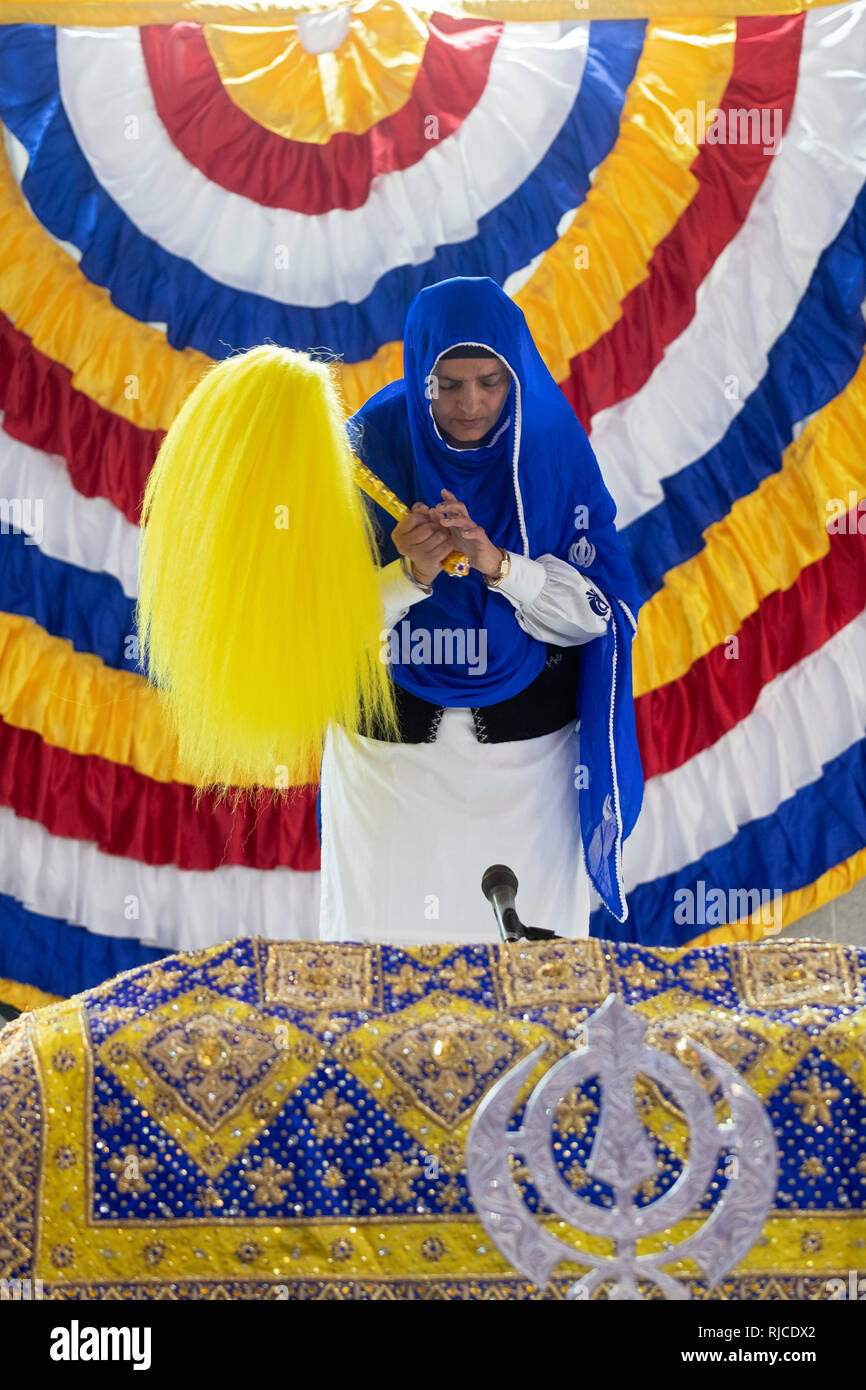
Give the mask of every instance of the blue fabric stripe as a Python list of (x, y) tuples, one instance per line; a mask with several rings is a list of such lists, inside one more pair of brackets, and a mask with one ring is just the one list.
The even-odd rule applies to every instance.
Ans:
[(45, 917), (29, 910), (9, 895), (0, 894), (0, 977), (31, 985), (48, 993), (68, 996), (96, 986), (120, 972), (158, 960), (171, 952), (142, 945), (133, 938), (110, 937), (94, 933), (60, 919)]
[(866, 188), (864, 184), (839, 235), (823, 252), (793, 318), (769, 352), (767, 371), (717, 446), (661, 483), (666, 499), (620, 531), (645, 599), (661, 589), (667, 571), (704, 549), (703, 531), (726, 515), (735, 501), (755, 490), (763, 478), (781, 469), (783, 452), (792, 441), (794, 424), (820, 409), (846, 388), (860, 365), (866, 334), (866, 323), (860, 306), (866, 296)]
[(82, 249), (81, 270), (92, 282), (107, 287), (116, 306), (143, 322), (166, 322), (168, 342), (179, 350), (189, 345), (215, 358), (267, 340), (303, 350), (323, 343), (350, 362), (367, 360), (385, 343), (401, 339), (407, 305), (422, 287), (454, 275), (488, 275), (500, 283), (556, 241), (559, 218), (584, 200), (592, 172), (615, 143), (626, 89), (633, 78), (643, 44), (646, 21), (592, 22), (582, 83), (571, 112), (544, 157), (515, 193), (478, 220), (478, 235), (462, 243), (441, 246), (424, 265), (402, 265), (384, 274), (360, 304), (339, 303), (320, 309), (284, 305), (221, 284), (142, 234), (96, 180), (75, 138), (59, 97), (55, 29), (45, 26), (10, 25), (0, 28), (0, 116), (31, 155), (22, 186), (35, 214), (52, 233)]
[(44, 554), (37, 546), (27, 543), (23, 535), (10, 533), (0, 538), (0, 610), (32, 619), (53, 636), (69, 640), (77, 651), (92, 653), (110, 667), (131, 671), (138, 670), (136, 629), (133, 621), (134, 601), (127, 596), (114, 576), (88, 570)]
[[(823, 253), (808, 288), (792, 320), (769, 353), (769, 369), (717, 447), (664, 482), (665, 501), (620, 531), (645, 599), (661, 588), (666, 571), (703, 549), (703, 530), (726, 515), (733, 502), (756, 488), (762, 479), (781, 469), (783, 452), (793, 438), (793, 425), (843, 392), (859, 368), (866, 337), (866, 326), (860, 305), (866, 294), (866, 184), (838, 237)], [(54, 635), (67, 637), (78, 650), (94, 652), (110, 666), (135, 670), (135, 659), (125, 657), (134, 604), (111, 576), (91, 572), (48, 557), (16, 537), (5, 537), (8, 553), (0, 545), (0, 609), (32, 617)]]
[(652, 946), (678, 947), (712, 929), (714, 924), (678, 924), (674, 920), (676, 890), (686, 888), (695, 891), (699, 880), (726, 893), (732, 888), (779, 890), (785, 894), (812, 883), (828, 870), (861, 850), (866, 842), (866, 738), (826, 764), (821, 777), (784, 802), (773, 813), (744, 825), (730, 841), (680, 870), (636, 887), (628, 896), (629, 918), (621, 925), (601, 908), (591, 915), (591, 936)]

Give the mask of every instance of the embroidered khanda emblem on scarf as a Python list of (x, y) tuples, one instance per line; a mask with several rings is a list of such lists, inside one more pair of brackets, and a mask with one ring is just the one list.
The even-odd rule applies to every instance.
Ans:
[(596, 547), (586, 537), (582, 537), (568, 548), (568, 557), (570, 562), (579, 568), (586, 568), (592, 565), (596, 556)]
[[(612, 994), (585, 1024), (586, 1045), (556, 1062), (531, 1092), (520, 1131), (507, 1128), (519, 1093), (547, 1046), (542, 1046), (512, 1068), (497, 1082), (480, 1106), (468, 1136), (466, 1154), (469, 1187), (479, 1219), (505, 1258), (537, 1287), (544, 1287), (561, 1260), (590, 1267), (590, 1271), (567, 1290), (568, 1299), (586, 1299), (599, 1284), (613, 1277), (611, 1300), (641, 1300), (639, 1280), (657, 1285), (669, 1299), (688, 1300), (688, 1290), (661, 1267), (688, 1258), (699, 1265), (711, 1287), (734, 1268), (757, 1241), (771, 1207), (777, 1183), (778, 1159), (771, 1123), (759, 1099), (733, 1067), (691, 1039), (680, 1039), (722, 1089), (730, 1115), (720, 1123), (699, 1080), (681, 1061), (644, 1043), (647, 1021)], [(675, 1182), (662, 1194), (638, 1206), (634, 1189), (654, 1187), (659, 1171), (658, 1158), (637, 1108), (635, 1087), (638, 1077), (646, 1077), (670, 1091), (688, 1126), (688, 1155)], [(578, 1196), (557, 1165), (552, 1132), (567, 1128), (583, 1133), (596, 1106), (590, 1099), (577, 1100), (580, 1087), (596, 1077), (599, 1085), (598, 1124), (581, 1179), (607, 1185), (613, 1198), (607, 1207)], [(612, 1241), (616, 1252), (612, 1257), (575, 1248), (538, 1224), (514, 1181), (521, 1173), (531, 1181), (544, 1205), (574, 1228)], [(668, 1230), (699, 1206), (715, 1178), (723, 1188), (721, 1197), (695, 1233), (656, 1251), (638, 1254), (637, 1242)]]

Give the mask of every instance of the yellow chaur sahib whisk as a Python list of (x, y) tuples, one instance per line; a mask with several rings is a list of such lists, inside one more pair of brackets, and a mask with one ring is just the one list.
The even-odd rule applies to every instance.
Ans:
[[(328, 365), (298, 351), (262, 344), (211, 366), (184, 402), (168, 429), (147, 484), (142, 511), (137, 618), (143, 662), (166, 717), (164, 765), (177, 779), (222, 790), (250, 786), (281, 788), (315, 782), (328, 727), (397, 732), (396, 710), (389, 666), (381, 656), (383, 612), (374, 528), (360, 489), (398, 520), (409, 510), (350, 451), (345, 428), (345, 409)], [(468, 559), (454, 552), (445, 564), (449, 574), (466, 575)], [(171, 756), (171, 734), (177, 735), (176, 760)]]
[[(355, 480), (362, 491), (399, 522), (408, 512), (409, 508), (365, 465), (355, 458), (354, 463)], [(464, 577), (470, 572), (470, 566), (467, 556), (457, 551), (452, 551), (443, 562), (443, 569), (450, 575), (457, 577)]]

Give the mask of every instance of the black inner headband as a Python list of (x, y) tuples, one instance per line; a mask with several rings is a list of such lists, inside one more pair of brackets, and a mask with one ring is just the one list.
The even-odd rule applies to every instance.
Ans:
[(436, 361), (440, 362), (460, 358), (491, 358), (499, 361), (497, 354), (487, 348), (472, 344), (466, 344), (455, 346), (442, 354)]

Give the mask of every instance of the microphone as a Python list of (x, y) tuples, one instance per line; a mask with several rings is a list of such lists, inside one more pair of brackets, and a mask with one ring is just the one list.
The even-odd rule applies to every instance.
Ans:
[(525, 930), (517, 914), (515, 906), (515, 895), (518, 885), (517, 877), (510, 868), (504, 865), (493, 865), (486, 870), (481, 881), (481, 890), (492, 906), (499, 928), (502, 940), (508, 942), (518, 941), (524, 937)]
[(503, 942), (513, 942), (525, 939), (532, 941), (554, 939), (556, 934), (549, 930), (523, 925), (516, 911), (515, 896), (518, 885), (517, 877), (509, 867), (504, 865), (493, 865), (486, 870), (481, 880), (481, 890), (493, 908)]

